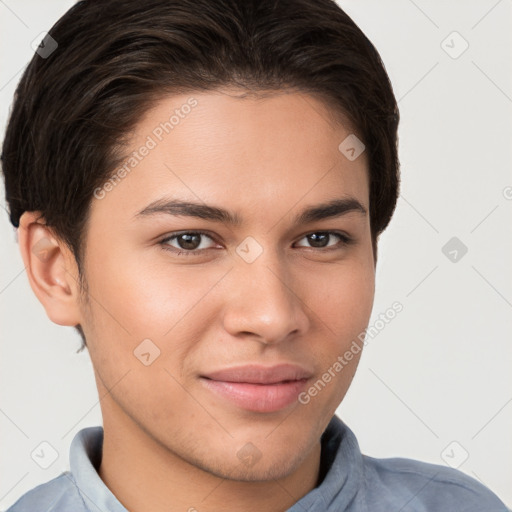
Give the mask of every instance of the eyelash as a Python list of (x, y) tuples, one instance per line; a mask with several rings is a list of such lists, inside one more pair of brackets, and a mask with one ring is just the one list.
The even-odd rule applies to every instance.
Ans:
[[(197, 256), (209, 249), (182, 250), (169, 246), (167, 242), (185, 234), (194, 235), (203, 235), (214, 241), (216, 240), (208, 233), (203, 231), (184, 231), (172, 234), (159, 241), (159, 244), (163, 250), (170, 251), (177, 256)], [(354, 240), (342, 232), (326, 230), (328, 231), (315, 231), (305, 234), (300, 240), (312, 234), (319, 234), (319, 233), (337, 236), (340, 240), (340, 246), (336, 247), (316, 248), (312, 247), (309, 249), (317, 249), (320, 251), (324, 252), (332, 250), (338, 250), (349, 245), (354, 242)]]

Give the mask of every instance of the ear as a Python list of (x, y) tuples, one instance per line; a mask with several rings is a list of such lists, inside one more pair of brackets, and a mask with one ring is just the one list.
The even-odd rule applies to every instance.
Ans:
[(54, 323), (66, 326), (75, 326), (82, 323), (79, 302), (78, 268), (74, 256), (65, 243), (58, 239), (46, 225), (40, 212), (26, 212), (21, 216), (18, 231), (18, 241), (31, 288), (45, 309), (48, 316)]

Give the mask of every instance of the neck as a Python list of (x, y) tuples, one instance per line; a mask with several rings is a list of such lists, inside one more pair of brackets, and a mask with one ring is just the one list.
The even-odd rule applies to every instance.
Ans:
[(105, 484), (129, 512), (141, 512), (149, 510), (153, 512), (172, 512), (177, 511), (200, 512), (205, 509), (211, 512), (227, 512), (243, 510), (248, 512), (265, 510), (269, 512), (286, 510), (313, 489), (318, 484), (321, 449), (320, 439), (298, 468), (284, 478), (268, 481), (238, 481), (225, 479), (192, 464), (183, 459), (153, 438), (132, 421), (119, 422), (109, 421), (104, 416), (104, 434), (102, 459), (98, 474)]

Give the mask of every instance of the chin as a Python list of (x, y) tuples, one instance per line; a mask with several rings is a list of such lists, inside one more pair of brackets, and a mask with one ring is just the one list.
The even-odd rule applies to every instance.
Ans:
[(262, 459), (256, 463), (251, 468), (241, 463), (238, 465), (231, 467), (224, 466), (224, 467), (211, 468), (209, 471), (227, 480), (243, 482), (263, 482), (279, 480), (287, 477), (295, 471), (300, 462), (295, 460), (296, 454), (291, 454), (289, 458), (283, 460), (268, 462), (264, 463)]
[(211, 458), (211, 452), (202, 460), (193, 461), (194, 465), (214, 475), (231, 481), (250, 482), (263, 482), (283, 479), (295, 472), (309, 455), (309, 450), (301, 448), (295, 443), (286, 443), (285, 449), (278, 451), (270, 448), (260, 451), (250, 443), (246, 443), (237, 453), (236, 457), (228, 458), (225, 453), (215, 454), (215, 458)]

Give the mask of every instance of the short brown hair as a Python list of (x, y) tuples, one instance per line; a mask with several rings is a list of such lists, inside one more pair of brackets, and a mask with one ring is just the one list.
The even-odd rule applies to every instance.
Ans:
[(375, 259), (377, 238), (390, 221), (397, 202), (399, 183), (399, 170), (397, 133), (399, 113), (391, 84), (377, 50), (349, 16), (333, 0), (125, 0), (84, 0), (75, 4), (48, 32), (58, 45), (51, 55), (34, 55), (19, 82), (3, 145), (1, 158), (11, 222), (17, 227), (23, 211), (41, 211), (46, 223), (73, 251), (80, 275), (85, 230), (94, 190), (105, 182), (122, 159), (119, 149), (124, 138), (156, 100), (167, 94), (211, 90), (232, 85), (252, 91), (275, 90), (290, 88), (319, 95), (333, 111), (344, 116), (364, 143), (369, 161), (370, 201), (370, 220)]

